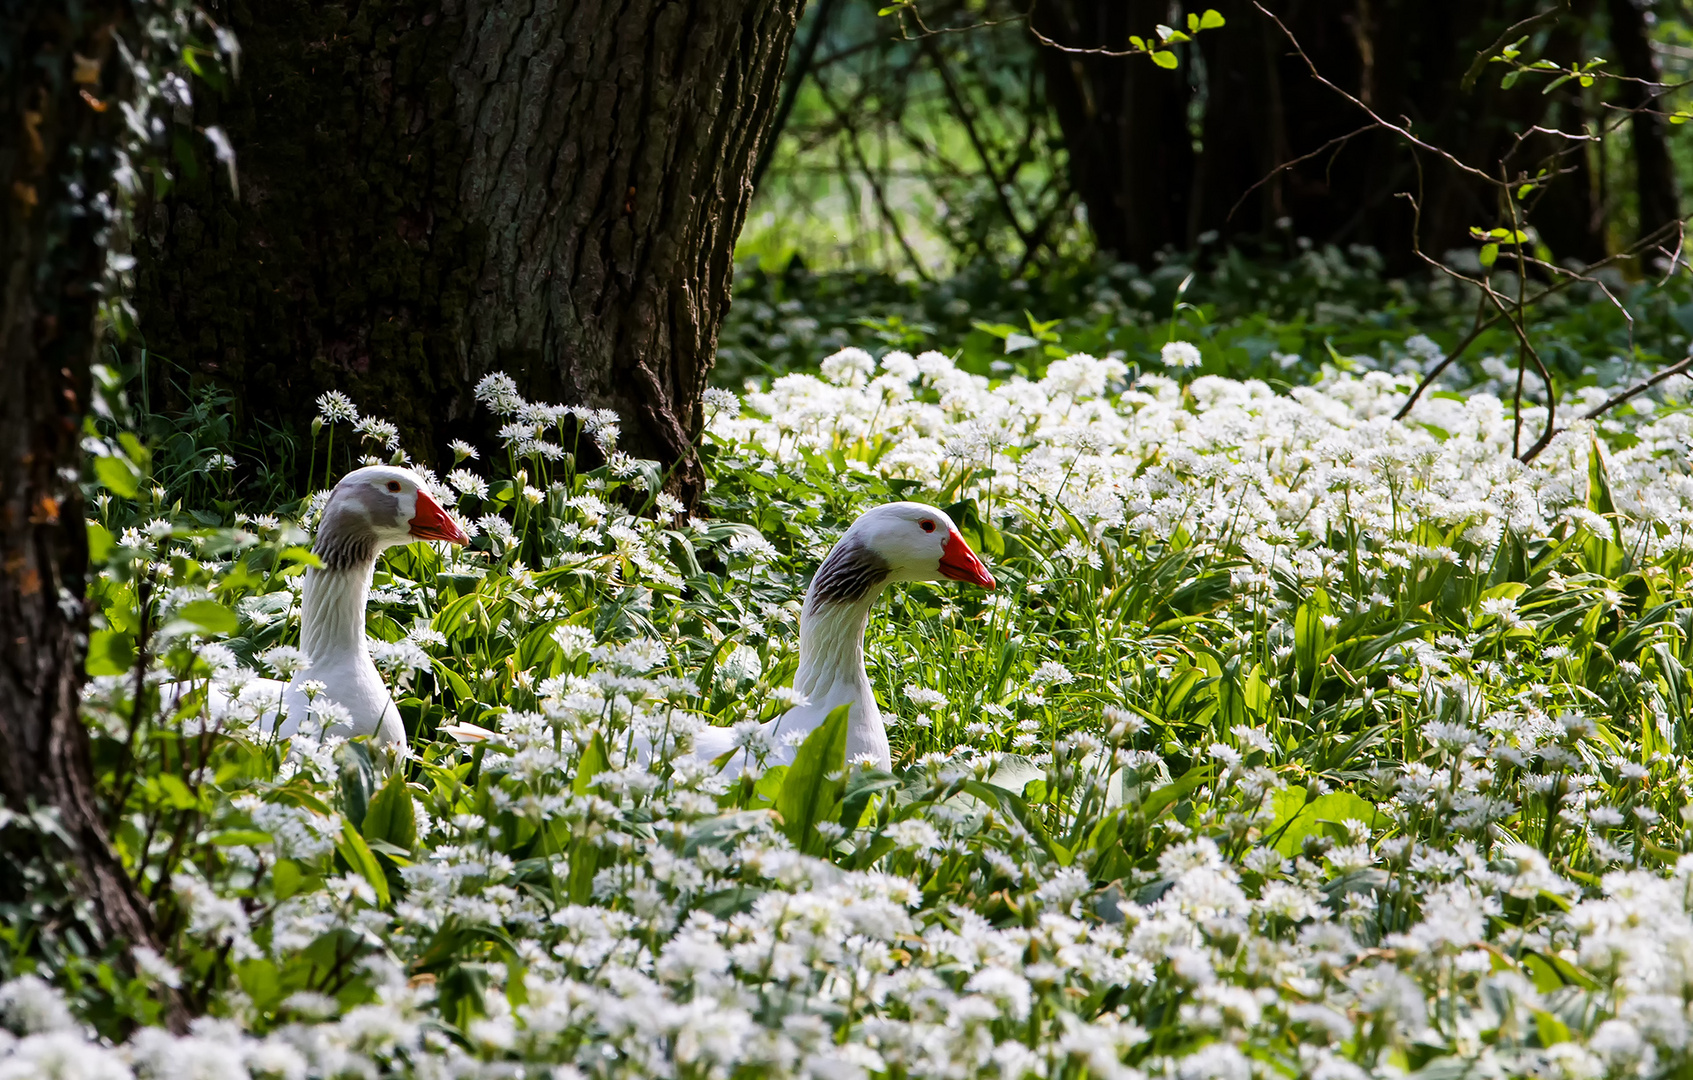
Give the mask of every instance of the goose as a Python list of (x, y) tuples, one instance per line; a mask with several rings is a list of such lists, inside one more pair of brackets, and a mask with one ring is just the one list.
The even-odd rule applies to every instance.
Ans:
[[(400, 746), (407, 738), (396, 704), (370, 656), (365, 630), (367, 599), (376, 559), (384, 549), (424, 539), (463, 545), (470, 539), (410, 469), (378, 465), (360, 468), (343, 477), (326, 500), (312, 549), (322, 565), (308, 568), (303, 582), (301, 647), (309, 663), (286, 684), (268, 679), (251, 679), (238, 691), (242, 702), (280, 701), (281, 707), (260, 714), (259, 734), (287, 738), (295, 734), (308, 715), (308, 705), (328, 701), (342, 706), (349, 716), (325, 729), (326, 734), (349, 737), (372, 736), (378, 745)], [(310, 704), (302, 687), (308, 679), (324, 685)], [(229, 702), (217, 693), (209, 704), (214, 716), (228, 709)]]
[[(918, 502), (895, 502), (874, 507), (860, 515), (824, 558), (807, 591), (801, 612), (799, 660), (793, 686), (805, 701), (761, 726), (765, 738), (773, 747), (766, 764), (792, 763), (799, 740), (823, 724), (835, 707), (849, 705), (846, 750), (847, 760), (872, 760), (883, 769), (892, 766), (888, 736), (864, 664), (863, 639), (872, 606), (890, 582), (949, 580), (969, 582), (991, 591), (997, 582), (943, 510)], [(721, 775), (734, 779), (749, 763), (748, 750), (737, 748), (737, 737), (731, 729), (711, 727), (695, 735), (693, 757), (708, 763), (730, 754)]]

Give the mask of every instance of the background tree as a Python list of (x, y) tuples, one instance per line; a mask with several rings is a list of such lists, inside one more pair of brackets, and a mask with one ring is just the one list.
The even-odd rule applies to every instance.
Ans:
[[(1201, 0), (1176, 5), (1078, 0), (907, 0), (877, 20), (884, 5), (843, 3), (807, 16), (805, 57), (761, 201), (748, 252), (766, 259), (801, 246), (811, 257), (823, 244), (782, 244), (811, 206), (852, 200), (855, 187), (882, 193), (873, 212), (831, 216), (868, 225), (830, 244), (857, 264), (878, 252), (858, 234), (891, 236), (879, 261), (933, 276), (989, 258), (1018, 275), (1098, 251), (1143, 265), (1214, 242), (1273, 256), (1296, 237), (1321, 245), (1366, 244), (1384, 255), (1390, 275), (1417, 268), (1418, 256), (1477, 246), (1470, 228), (1506, 223), (1503, 177), (1536, 179), (1527, 222), (1556, 259), (1598, 260), (1679, 216), (1678, 170), (1693, 164), (1670, 137), (1668, 93), (1686, 76), (1686, 8), (1639, 0), (1485, 0), (1481, 3), (1281, 0)], [(1606, 57), (1591, 81), (1526, 72), (1476, 60), (1516, 41), (1524, 58), (1568, 68)], [(1214, 8), (1224, 24), (1164, 48), (1158, 24), (1179, 29)], [(1416, 134), (1423, 149), (1375, 123), (1367, 110)], [(1070, 207), (1088, 236), (1067, 240)], [(1168, 53), (1154, 63), (1136, 38)], [(1402, 195), (1417, 194), (1419, 215)]]
[(0, 17), (0, 119), (7, 133), (0, 145), (0, 301), (0, 802), (13, 817), (0, 830), (0, 903), (61, 908), (43, 923), (59, 928), (61, 940), (31, 946), (94, 955), (156, 943), (149, 907), (112, 851), (92, 779), (88, 736), (78, 713), (86, 650), (88, 550), (81, 490), (83, 416), (89, 406), (91, 361), (114, 212), (113, 176), (121, 162), (124, 119), (118, 105), (132, 93), (130, 76), (117, 55), (117, 34), (136, 30), (131, 7), (120, 1), (67, 7), (49, 2), (9, 4)]
[(295, 1), (233, 8), (233, 27), (247, 45), (242, 78), (223, 96), (201, 93), (193, 122), (222, 124), (241, 155), (241, 188), (233, 195), (188, 160), (175, 184), (160, 189), (137, 239), (139, 316), (149, 349), (174, 367), (179, 388), (209, 379), (236, 388), (246, 417), (303, 430), (317, 393), (335, 387), (400, 424), (413, 447), (439, 450), (471, 421), (474, 383), (491, 370), (508, 370), (530, 396), (618, 411), (625, 450), (675, 464), (674, 486), (691, 500), (703, 481), (693, 450), (720, 319), (729, 304), (734, 247), (751, 194), (750, 179), (771, 117), (801, 0), (641, 0), (628, 4), (570, 0), (534, 5), (448, 0), (420, 5)]
[[(1435, 255), (1468, 243), (1471, 226), (1495, 223), (1498, 189), (1436, 155), (1410, 149), (1390, 131), (1364, 131), (1369, 115), (1311, 74), (1313, 69), (1388, 120), (1408, 122), (1419, 137), (1487, 173), (1535, 174), (1549, 155), (1561, 153), (1532, 220), (1559, 255), (1591, 259), (1603, 254), (1603, 238), (1594, 230), (1586, 156), (1578, 143), (1530, 133), (1537, 125), (1579, 133), (1583, 122), (1579, 82), (1542, 94), (1546, 80), (1525, 80), (1507, 90), (1496, 76), (1465, 85), (1473, 56), (1543, 6), (1528, 0), (1414, 3), (1368, 0), (1339, 4), (1296, 1), (1271, 5), (1306, 54), (1248, 0), (1216, 2), (1227, 24), (1200, 37), (1198, 54), (1188, 66), (1163, 71), (1141, 55), (1121, 55), (1131, 33), (1149, 36), (1166, 13), (1123, 6), (1106, 19), (1088, 0), (1038, 0), (1030, 26), (1041, 36), (1045, 69), (1054, 102), (1086, 103), (1056, 110), (1071, 155), (1072, 173), (1100, 245), (1124, 258), (1145, 261), (1164, 244), (1190, 249), (1204, 232), (1230, 238), (1265, 235), (1281, 223), (1318, 243), (1368, 243), (1400, 271), (1411, 268), (1414, 244)], [(1536, 55), (1566, 65), (1580, 61), (1587, 4), (1543, 30)], [(1400, 192), (1417, 192), (1423, 209), (1417, 230)], [(1095, 175), (1105, 161), (1118, 163), (1108, 176)]]

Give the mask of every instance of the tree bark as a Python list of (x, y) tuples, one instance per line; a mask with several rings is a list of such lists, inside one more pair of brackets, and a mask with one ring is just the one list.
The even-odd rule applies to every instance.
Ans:
[[(1611, 41), (1624, 75), (1631, 81), (1619, 83), (1618, 105), (1633, 112), (1630, 122), (1638, 204), (1638, 235), (1646, 236), (1680, 218), (1679, 196), (1673, 162), (1668, 149), (1668, 124), (1659, 94), (1648, 85), (1662, 83), (1662, 72), (1651, 47), (1650, 32), (1643, 9), (1632, 0), (1607, 0)], [(1666, 246), (1672, 251), (1676, 245), (1673, 237)]]
[(1043, 46), (1041, 52), (1049, 97), (1066, 138), (1072, 185), (1086, 208), (1089, 225), (1101, 248), (1127, 261), (1146, 262), (1164, 247), (1189, 245), (1189, 193), (1194, 169), (1193, 141), (1186, 124), (1190, 93), (1185, 72), (1160, 69), (1143, 56), (1122, 57), (1072, 51), (1079, 48), (1124, 49), (1130, 34), (1149, 36), (1154, 25), (1168, 18), (1169, 5), (1158, 0), (1119, 0), (1102, 4), (1087, 0), (1037, 0), (1030, 15), (1032, 28), (1061, 47)]
[(84, 901), (67, 918), (89, 952), (156, 946), (149, 909), (112, 851), (96, 799), (86, 730), (79, 715), (88, 619), (84, 588), (88, 571), (85, 514), (80, 492), (82, 423), (88, 400), (97, 311), (123, 121), (118, 104), (128, 87), (113, 37), (128, 15), (128, 5), (110, 0), (71, 8), (40, 1), (8, 6), (0, 23), (0, 235), (0, 302), (0, 802), (14, 814), (54, 818), (55, 829), (15, 824), (0, 831), (0, 855), (14, 870), (0, 875), (0, 895), (22, 889), (27, 865), (37, 880), (58, 880)]
[(175, 192), (155, 205), (137, 245), (140, 325), (150, 347), (193, 384), (211, 379), (234, 389), (246, 418), (302, 431), (318, 392), (342, 388), (366, 411), (398, 422), (414, 454), (441, 457), (449, 437), (481, 432), (470, 391), (482, 374), (507, 370), (530, 396), (619, 412), (625, 450), (674, 464), (673, 486), (690, 501), (704, 482), (692, 448), (703, 423), (701, 401), (730, 294), (733, 250), (751, 195), (750, 178), (777, 101), (783, 64), (802, 0), (435, 0), (418, 6), (379, 0), (279, 0), (227, 12), (245, 47), (242, 77), (225, 98), (202, 92), (195, 121), (223, 125), (240, 154), (239, 198), (209, 169), (180, 177)]

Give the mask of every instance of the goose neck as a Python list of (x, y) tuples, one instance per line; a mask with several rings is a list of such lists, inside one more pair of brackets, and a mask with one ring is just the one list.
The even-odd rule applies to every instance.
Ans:
[(368, 655), (365, 631), (365, 614), (374, 561), (337, 569), (309, 568), (306, 574), (302, 596), (302, 646), (313, 665), (331, 659)]
[(802, 613), (800, 632), (800, 658), (794, 682), (795, 689), (815, 703), (834, 696), (829, 692), (836, 687), (848, 686), (856, 690), (869, 684), (865, 670), (863, 644), (870, 610), (875, 598), (875, 592), (857, 602), (819, 602), (809, 599)]

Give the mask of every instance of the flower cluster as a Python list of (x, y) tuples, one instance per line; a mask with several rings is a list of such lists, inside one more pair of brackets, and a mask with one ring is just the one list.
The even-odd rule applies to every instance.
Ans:
[[(1526, 465), (1512, 451), (1537, 436), (1544, 408), (1513, 417), (1495, 397), (1433, 397), (1396, 422), (1407, 379), (1336, 372), (1284, 395), (1256, 382), (1132, 374), (1121, 361), (1071, 355), (1035, 378), (993, 382), (940, 355), (848, 351), (707, 408), (714, 480), (699, 518), (654, 491), (645, 462), (578, 471), (560, 410), (523, 401), (510, 379), (485, 379), (477, 396), (510, 427), (503, 455), (460, 452), (447, 484), (476, 536), (468, 552), (416, 548), (385, 559), (373, 588), (371, 630), (413, 736), (409, 758), (307, 734), (274, 749), (256, 731), (268, 698), (256, 673), (298, 674), (299, 573), (275, 540), (217, 547), (172, 522), (133, 524), (112, 558), (163, 583), (145, 602), (117, 569), (101, 578), (102, 634), (136, 624), (125, 605), (157, 603), (156, 665), (137, 704), (129, 671), (95, 677), (87, 704), (98, 738), (114, 746), (193, 736), (210, 748), (172, 780), (135, 785), (136, 819), (204, 843), (163, 872), (160, 849), (141, 859), (181, 932), (166, 954), (135, 957), (143, 995), (206, 986), (208, 1013), (180, 1038), (149, 1027), (116, 1042), (84, 1027), (79, 1000), (30, 975), (0, 984), (0, 1076), (756, 1076), (857, 1077), (1654, 1076), (1689, 1067), (1693, 990), (1692, 774), (1689, 417), (1672, 400), (1614, 427), (1573, 426)], [(1003, 584), (992, 598), (927, 583), (901, 587), (875, 616), (866, 651), (895, 745), (892, 771), (846, 761), (752, 769), (731, 781), (688, 753), (706, 725), (753, 725), (788, 706), (804, 577), (858, 508), (898, 496), (943, 504)], [(235, 635), (194, 623), (212, 597), (234, 598)], [(138, 740), (129, 729), (157, 686), (179, 695)], [(611, 449), (612, 419), (578, 410), (581, 427)], [(201, 706), (211, 692), (232, 703), (214, 726)]]

